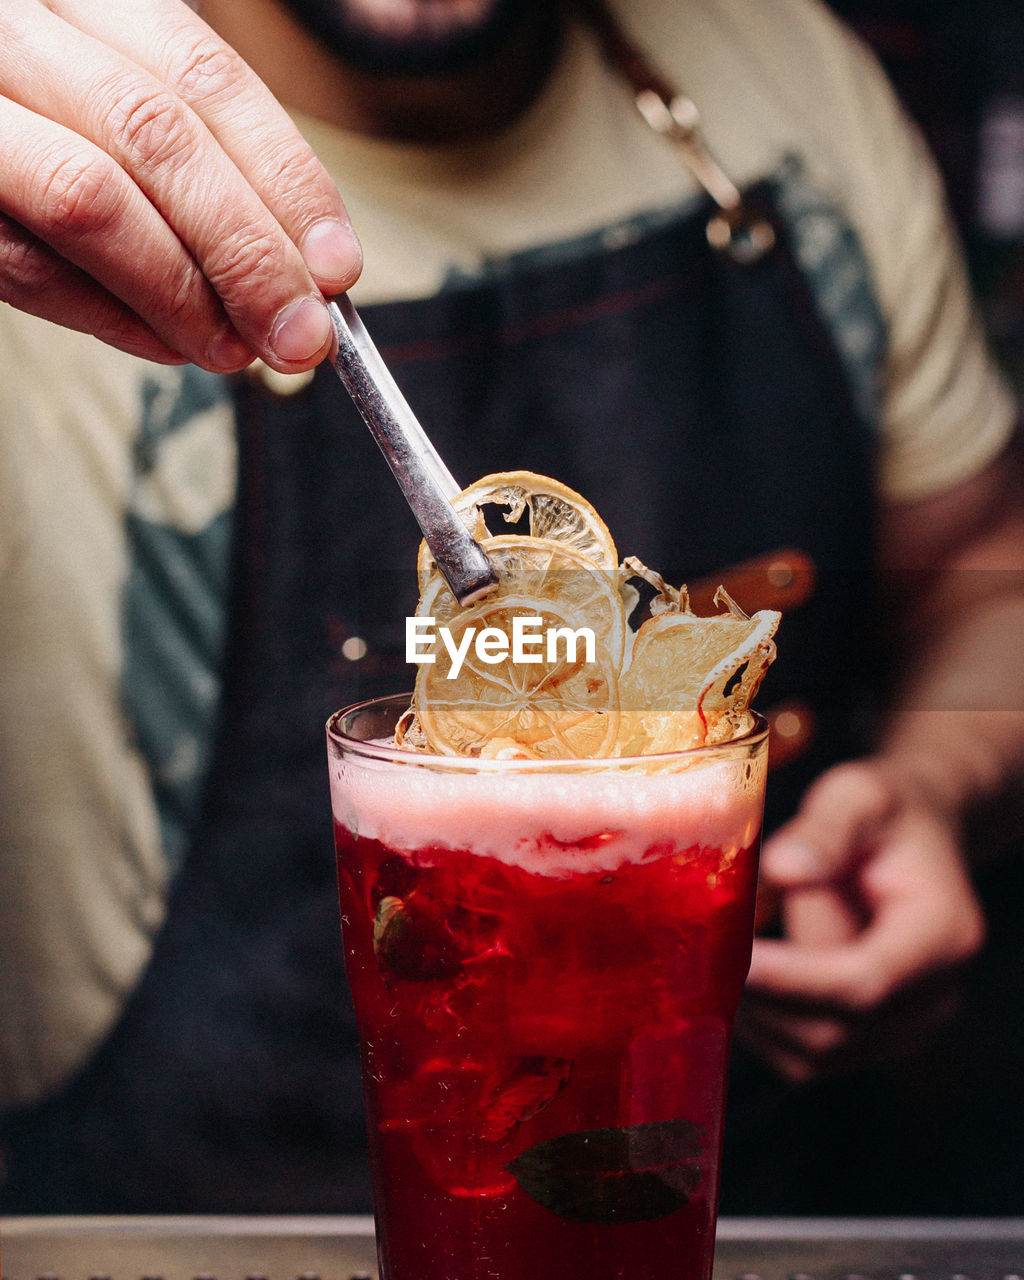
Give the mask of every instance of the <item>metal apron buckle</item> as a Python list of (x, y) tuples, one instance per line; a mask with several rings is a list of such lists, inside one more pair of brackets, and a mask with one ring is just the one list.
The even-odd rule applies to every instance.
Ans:
[(758, 262), (772, 250), (776, 242), (776, 232), (770, 221), (745, 203), (743, 195), (715, 159), (702, 136), (700, 113), (694, 101), (669, 83), (625, 33), (605, 0), (575, 0), (576, 11), (590, 26), (609, 65), (625, 78), (634, 91), (637, 109), (655, 132), (675, 142), (689, 171), (718, 207), (707, 223), (707, 241), (717, 252), (744, 266)]
[(718, 207), (707, 223), (706, 233), (709, 244), (716, 250), (741, 265), (753, 265), (772, 250), (776, 242), (776, 234), (772, 224), (747, 206), (741, 193), (711, 153), (702, 135), (700, 113), (692, 99), (680, 93), (668, 98), (656, 89), (648, 87), (638, 91), (635, 99), (637, 108), (652, 129), (676, 143), (690, 172)]

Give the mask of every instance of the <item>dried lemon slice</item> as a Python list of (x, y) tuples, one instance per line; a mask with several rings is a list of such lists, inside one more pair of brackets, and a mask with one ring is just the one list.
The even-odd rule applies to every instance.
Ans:
[[(509, 534), (480, 541), (499, 578), (498, 598), (514, 596), (535, 601), (540, 605), (551, 602), (577, 628), (588, 625), (604, 635), (606, 649), (617, 665), (621, 665), (626, 628), (624, 607), (620, 590), (622, 573), (617, 569), (601, 569), (566, 544), (546, 539)], [(416, 611), (419, 618), (434, 617), (438, 625), (445, 624), (465, 613), (441, 575), (436, 569), (429, 578)]]
[(673, 751), (726, 740), (745, 730), (749, 705), (775, 655), (773, 637), (782, 615), (765, 609), (748, 619), (738, 611), (703, 618), (687, 612), (658, 614), (644, 622), (635, 639), (628, 668), (620, 680), (621, 715), (617, 754), (628, 755)]
[[(557, 481), (523, 471), (489, 475), (462, 492), (452, 505), (483, 546), (496, 570), (500, 588), (468, 613), (460, 607), (423, 544), (418, 562), (421, 596), (416, 619), (436, 628), (444, 641), (418, 669), (412, 714), (400, 729), (403, 746), (482, 758), (587, 757), (659, 754), (726, 740), (750, 728), (749, 704), (776, 653), (772, 640), (780, 615), (766, 610), (749, 619), (721, 590), (715, 598), (727, 611), (711, 618), (693, 615), (685, 586), (676, 590), (634, 558), (618, 566), (618, 552), (607, 528), (590, 503)], [(597, 651), (591, 655), (515, 650), (527, 618), (538, 632), (593, 633)], [(528, 518), (528, 532), (490, 536), (483, 514), (488, 507), (504, 508), (509, 524)], [(478, 647), (485, 631), (490, 647)]]
[[(618, 569), (602, 569), (565, 543), (510, 533), (481, 542), (497, 572), (499, 591), (473, 610), (463, 611), (439, 573), (432, 574), (417, 609), (417, 616), (448, 628), (450, 642), (458, 651), (468, 627), (513, 636), (516, 618), (534, 618), (533, 630), (541, 635), (556, 634), (556, 647), (527, 662), (516, 662), (511, 648), (505, 661), (490, 664), (469, 647), (462, 667), (449, 679), (453, 664), (448, 646), (439, 646), (434, 662), (420, 665), (414, 701), (417, 722), (433, 748), (446, 754), (499, 755), (516, 746), (534, 757), (607, 755), (617, 734), (618, 674), (621, 667), (626, 627)], [(587, 628), (595, 638), (591, 659), (581, 638), (571, 657), (566, 638)]]
[[(564, 484), (528, 471), (513, 471), (486, 476), (464, 490), (452, 502), (453, 507), (475, 538), (482, 540), (490, 534), (481, 511), (484, 507), (494, 506), (506, 509), (505, 522), (515, 524), (528, 513), (528, 535), (533, 538), (555, 541), (576, 551), (601, 568), (612, 569), (618, 567), (618, 554), (609, 530), (591, 504)], [(417, 564), (420, 591), (424, 591), (436, 565), (424, 541), (420, 546)]]
[[(592, 662), (581, 644), (571, 653), (568, 644), (557, 646), (555, 653), (541, 652), (537, 661), (516, 663), (508, 655), (496, 662), (486, 662), (470, 644), (455, 677), (449, 678), (454, 665), (448, 650), (442, 646), (434, 663), (420, 665), (413, 702), (417, 720), (433, 749), (448, 755), (500, 758), (513, 750), (537, 758), (580, 758), (608, 756), (618, 733), (618, 639), (612, 617), (603, 631), (596, 629)], [(565, 609), (556, 601), (498, 594), (451, 619), (449, 634), (456, 649), (463, 644), (466, 630), (473, 627), (476, 635), (489, 628), (510, 637), (516, 618), (531, 619), (536, 631), (575, 630), (582, 625), (576, 609)]]

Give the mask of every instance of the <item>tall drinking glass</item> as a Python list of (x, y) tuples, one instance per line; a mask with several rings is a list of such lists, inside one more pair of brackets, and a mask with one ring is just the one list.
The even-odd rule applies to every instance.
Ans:
[(707, 1280), (712, 1265), (727, 1058), (733, 1017), (750, 959), (757, 856), (766, 769), (766, 727), (726, 744), (649, 758), (581, 761), (474, 760), (410, 753), (384, 745), (409, 698), (369, 702), (335, 714), (327, 728), (346, 964), (360, 1031), (382, 1280), (669, 1280)]

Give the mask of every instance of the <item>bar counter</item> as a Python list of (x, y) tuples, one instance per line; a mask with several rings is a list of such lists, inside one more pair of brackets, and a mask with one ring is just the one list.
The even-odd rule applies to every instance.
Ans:
[[(75, 1218), (0, 1218), (0, 1237), (3, 1280), (248, 1280), (377, 1280), (372, 1219), (359, 1217), (269, 1217)], [(1024, 1218), (1016, 1219), (722, 1219), (719, 1227), (714, 1280), (1024, 1280)]]

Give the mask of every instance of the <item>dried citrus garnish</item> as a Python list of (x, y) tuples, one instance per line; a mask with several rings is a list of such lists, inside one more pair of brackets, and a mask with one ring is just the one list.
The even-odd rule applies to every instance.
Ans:
[[(499, 585), (495, 598), (514, 596), (556, 605), (563, 616), (574, 619), (574, 627), (591, 626), (603, 634), (608, 652), (618, 668), (622, 662), (626, 624), (620, 585), (622, 576), (620, 570), (601, 568), (566, 544), (547, 539), (517, 535), (503, 535), (480, 542), (497, 574)], [(419, 617), (434, 617), (438, 624), (447, 623), (465, 613), (440, 573), (434, 570), (423, 590), (416, 612)]]
[[(749, 729), (749, 705), (774, 657), (779, 613), (763, 610), (749, 619), (721, 589), (715, 600), (725, 611), (709, 618), (692, 614), (685, 586), (676, 589), (632, 557), (619, 567), (614, 541), (592, 506), (561, 483), (525, 471), (490, 475), (464, 491), (452, 504), (487, 552), (499, 578), (498, 590), (471, 610), (462, 609), (422, 545), (418, 564), (421, 592), (417, 618), (447, 632), (447, 638), (419, 668), (411, 717), (400, 725), (401, 746), (480, 758), (584, 758), (665, 753), (729, 739)], [(559, 636), (591, 631), (595, 649), (589, 656), (578, 640), (576, 652), (534, 644), (527, 658), (512, 642), (526, 628)], [(527, 515), (529, 531), (489, 536), (483, 513), (489, 507), (503, 508), (510, 524)], [(640, 597), (634, 584), (640, 578), (652, 589), (634, 633), (626, 623)]]
[[(618, 733), (618, 667), (621, 642), (612, 617), (602, 629), (594, 611), (589, 616), (598, 626), (592, 662), (580, 644), (572, 654), (567, 643), (560, 645), (553, 656), (541, 650), (537, 662), (485, 661), (467, 644), (465, 658), (453, 676), (453, 659), (444, 646), (436, 655), (436, 662), (420, 666), (414, 698), (416, 718), (432, 747), (444, 754), (492, 757), (515, 754), (517, 748), (532, 758), (583, 758), (609, 755)], [(511, 637), (515, 618), (530, 619), (532, 629), (544, 633), (554, 629), (574, 630), (582, 625), (575, 610), (563, 608), (557, 601), (496, 594), (450, 621), (450, 634), (455, 647), (463, 646), (466, 629), (473, 628), (476, 636), (490, 628)]]
[[(570, 547), (601, 568), (614, 569), (618, 566), (618, 554), (610, 532), (592, 505), (564, 484), (528, 471), (491, 474), (472, 484), (453, 500), (452, 505), (474, 537), (481, 540), (492, 534), (499, 535), (499, 529), (489, 529), (484, 518), (485, 508), (504, 508), (503, 520), (508, 524), (517, 524), (526, 513), (529, 528), (524, 536), (554, 541)], [(417, 567), (420, 590), (424, 590), (435, 566), (427, 544), (420, 545)]]
[(634, 641), (628, 667), (620, 679), (621, 722), (618, 749), (620, 754), (660, 753), (726, 740), (747, 729), (749, 705), (776, 653), (773, 638), (781, 615), (766, 609), (747, 619), (730, 612), (703, 618), (688, 612), (663, 612), (644, 621)]

